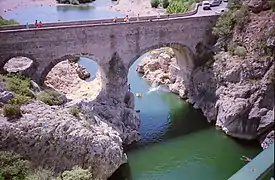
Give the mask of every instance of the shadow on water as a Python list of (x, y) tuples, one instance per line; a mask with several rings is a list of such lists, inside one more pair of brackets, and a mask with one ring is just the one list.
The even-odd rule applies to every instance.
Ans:
[(74, 11), (89, 11), (95, 9), (95, 8), (94, 6), (86, 5), (75, 6), (65, 5), (59, 5), (56, 7), (57, 11), (61, 12)]

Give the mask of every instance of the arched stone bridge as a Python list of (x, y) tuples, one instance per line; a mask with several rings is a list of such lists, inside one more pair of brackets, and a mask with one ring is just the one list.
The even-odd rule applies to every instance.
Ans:
[(5, 72), (3, 67), (8, 60), (14, 57), (23, 56), (30, 58), (35, 62), (29, 75), (33, 79), (40, 84), (43, 84), (45, 77), (56, 64), (66, 59), (78, 56), (84, 56), (92, 58), (97, 62), (99, 66), (100, 76), (102, 80), (102, 91), (106, 93), (111, 97), (120, 100), (125, 97), (123, 95), (127, 90), (127, 76), (129, 68), (139, 56), (151, 50), (165, 46), (173, 48), (178, 60), (178, 64), (183, 74), (184, 78), (187, 83), (193, 68), (198, 64), (197, 54), (198, 56), (198, 45), (207, 45), (213, 26), (219, 16), (184, 17), (177, 17), (163, 18), (156, 20), (150, 21), (143, 19), (134, 22), (126, 23), (114, 23), (110, 22), (98, 23), (98, 21), (53, 23), (55, 25), (49, 25), (45, 24), (44, 28), (21, 29), (23, 26), (13, 26), (0, 28), (0, 72)]

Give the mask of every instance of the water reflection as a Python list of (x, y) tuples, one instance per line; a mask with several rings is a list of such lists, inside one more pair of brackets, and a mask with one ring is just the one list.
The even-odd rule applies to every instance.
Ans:
[(15, 12), (11, 11), (4, 14), (3, 17), (7, 19), (14, 19), (20, 23), (21, 24), (23, 24), (35, 22), (36, 19), (45, 23), (46, 22), (70, 21), (92, 20), (101, 19), (108, 19), (116, 17), (122, 17), (125, 15), (124, 14), (117, 12), (109, 11), (105, 9), (101, 8), (98, 8), (94, 6), (80, 5), (79, 6), (63, 5), (52, 6), (48, 5), (39, 6), (35, 5), (32, 5), (25, 8), (20, 9)]

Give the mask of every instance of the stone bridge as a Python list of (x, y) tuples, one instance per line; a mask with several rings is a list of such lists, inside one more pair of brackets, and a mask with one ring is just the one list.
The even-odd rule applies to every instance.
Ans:
[(81, 56), (88, 57), (98, 62), (100, 75), (102, 82), (102, 92), (107, 95), (118, 100), (122, 100), (127, 90), (127, 76), (129, 68), (139, 56), (151, 50), (162, 47), (172, 47), (177, 57), (179, 67), (186, 83), (190, 81), (192, 71), (199, 62), (198, 56), (200, 47), (208, 45), (211, 34), (212, 28), (219, 16), (208, 16), (194, 17), (178, 16), (180, 17), (161, 18), (150, 21), (143, 19), (134, 22), (126, 23), (121, 22), (113, 23), (110, 19), (110, 22), (99, 23), (98, 21), (76, 22), (72, 22), (54, 23), (54, 25), (46, 25), (42, 28), (38, 28), (22, 29), (22, 26), (11, 26), (0, 29), (0, 72), (5, 73), (4, 66), (7, 61), (14, 57), (23, 56), (32, 59), (34, 63), (31, 70), (28, 75), (39, 84), (43, 84), (45, 78), (52, 68), (58, 63), (67, 59)]

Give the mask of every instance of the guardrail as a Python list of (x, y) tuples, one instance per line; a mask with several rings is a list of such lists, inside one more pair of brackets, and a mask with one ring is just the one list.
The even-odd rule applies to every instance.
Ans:
[[(47, 23), (43, 24), (43, 27), (49, 27), (68, 26), (73, 26), (87, 24), (93, 24), (93, 25), (109, 23), (113, 23), (113, 19), (103, 19), (101, 20), (93, 20), (77, 21), (59, 22), (51, 23)], [(193, 15), (195, 15), (197, 12), (200, 5), (201, 7), (201, 3), (197, 3), (194, 9), (194, 10), (184, 13), (174, 14), (160, 15), (159, 19), (170, 18), (185, 17)], [(24, 29), (27, 27), (24, 25), (10, 25), (6, 26), (2, 26), (0, 27), (0, 31), (11, 30)], [(156, 16), (141, 16), (140, 18), (139, 16), (139, 21), (142, 21), (158, 19), (158, 17)], [(137, 22), (137, 17), (131, 17), (129, 18), (130, 22)], [(124, 18), (117, 18), (116, 21), (116, 23), (120, 23), (124, 22)], [(29, 28), (35, 28), (34, 24), (29, 24)]]
[[(274, 171), (274, 143), (264, 150), (253, 159), (247, 164), (237, 172), (231, 177), (227, 180), (261, 180), (268, 177), (266, 176), (268, 175)], [(274, 176), (274, 173), (271, 174)]]

